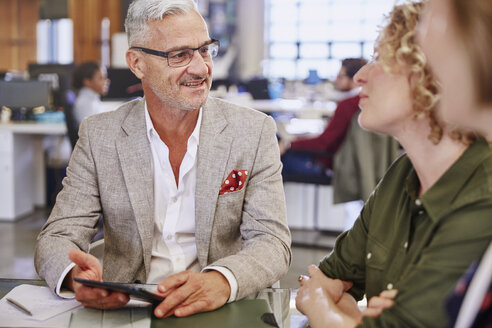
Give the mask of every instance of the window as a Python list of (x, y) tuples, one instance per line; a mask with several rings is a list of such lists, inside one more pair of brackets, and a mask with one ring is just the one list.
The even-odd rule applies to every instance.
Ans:
[(310, 69), (316, 69), (320, 77), (334, 79), (340, 67), (340, 60), (347, 57), (363, 57), (367, 59), (372, 55), (374, 43), (378, 33), (378, 26), (382, 23), (383, 15), (388, 14), (394, 4), (394, 0), (265, 0), (267, 9), (266, 16), (266, 61), (264, 67), (264, 75), (271, 78), (302, 79), (306, 78)]
[(37, 22), (37, 63), (51, 63), (68, 64), (73, 62), (73, 23), (71, 19), (44, 19)]

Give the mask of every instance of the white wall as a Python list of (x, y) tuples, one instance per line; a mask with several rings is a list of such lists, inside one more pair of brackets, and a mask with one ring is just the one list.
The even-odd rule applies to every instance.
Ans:
[(248, 79), (256, 75), (262, 75), (261, 61), (262, 63), (265, 51), (264, 46), (264, 17), (265, 9), (264, 0), (238, 0), (237, 5), (237, 25), (236, 36), (234, 41), (238, 48), (238, 60), (237, 64), (238, 74), (241, 79)]
[[(236, 64), (237, 73), (240, 79), (249, 79), (254, 76), (262, 74), (261, 62), (263, 61), (265, 52), (264, 45), (264, 23), (265, 9), (264, 0), (237, 0), (237, 19), (236, 34), (231, 43), (237, 48), (237, 66)], [(125, 52), (128, 47), (126, 39), (126, 34), (123, 32), (112, 35), (112, 50), (111, 67), (127, 67), (125, 56)]]

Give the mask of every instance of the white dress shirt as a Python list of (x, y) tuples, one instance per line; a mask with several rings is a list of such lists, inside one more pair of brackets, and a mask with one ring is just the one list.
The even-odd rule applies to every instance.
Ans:
[[(154, 127), (145, 102), (145, 114), (147, 135), (152, 151), (154, 176), (154, 230), (151, 262), (149, 275), (146, 283), (159, 283), (170, 275), (186, 270), (199, 271), (195, 234), (195, 194), (197, 170), (197, 155), (202, 114), (202, 109), (199, 110), (199, 114), (195, 128), (187, 142), (187, 149), (180, 166), (178, 184), (177, 186), (169, 159), (169, 150), (166, 144), (161, 140)], [(237, 294), (237, 281), (231, 271), (224, 267), (210, 266), (203, 269), (202, 271), (216, 270), (225, 276), (229, 283), (231, 292), (228, 302), (234, 301)]]
[(169, 148), (161, 139), (154, 127), (145, 103), (145, 114), (147, 135), (151, 148), (153, 160), (154, 188), (154, 232), (152, 246), (152, 252), (149, 275), (146, 283), (159, 283), (171, 274), (186, 270), (199, 271), (195, 237), (195, 211), (196, 161), (201, 119), (201, 109), (195, 128), (187, 142), (187, 149), (179, 169), (179, 182), (177, 187), (175, 177), (169, 159)]

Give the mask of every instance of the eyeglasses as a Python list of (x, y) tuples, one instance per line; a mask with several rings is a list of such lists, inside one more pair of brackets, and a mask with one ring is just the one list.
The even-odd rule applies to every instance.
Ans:
[(180, 67), (188, 65), (191, 62), (194, 55), (194, 52), (198, 50), (199, 54), (206, 60), (209, 60), (217, 56), (220, 44), (219, 40), (212, 39), (211, 41), (199, 47), (195, 48), (188, 48), (176, 50), (165, 52), (154, 50), (142, 47), (134, 46), (130, 47), (130, 49), (139, 50), (145, 53), (165, 58), (167, 58), (168, 66), (171, 67)]

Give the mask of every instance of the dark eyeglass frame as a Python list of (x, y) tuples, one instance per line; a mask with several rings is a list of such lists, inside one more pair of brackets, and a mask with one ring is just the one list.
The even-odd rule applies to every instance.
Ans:
[[(217, 53), (220, 46), (220, 41), (216, 39), (211, 39), (209, 42), (196, 48), (186, 48), (169, 51), (165, 52), (138, 46), (134, 46), (130, 47), (130, 49), (142, 51), (142, 52), (167, 59), (168, 67), (182, 67), (188, 65), (192, 60), (195, 51), (208, 46), (213, 45), (217, 45)], [(189, 50), (193, 51), (193, 55), (191, 56), (189, 61), (185, 63), (177, 65), (171, 65), (169, 59), (169, 55), (173, 53), (177, 53)], [(217, 54), (211, 56), (213, 59)]]

